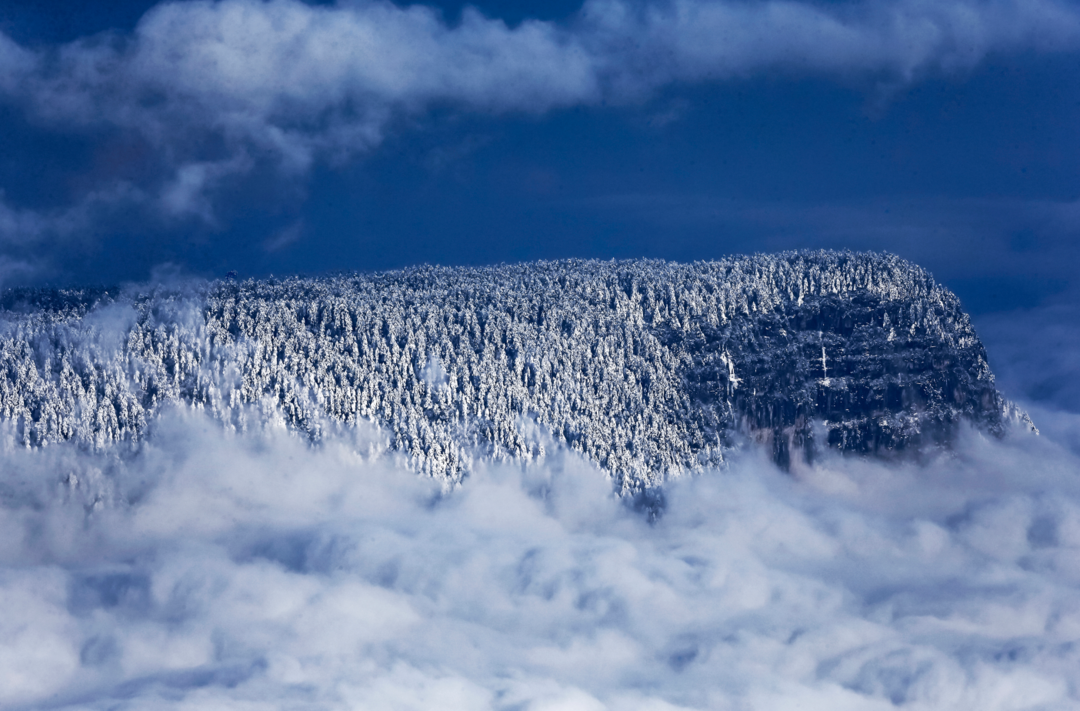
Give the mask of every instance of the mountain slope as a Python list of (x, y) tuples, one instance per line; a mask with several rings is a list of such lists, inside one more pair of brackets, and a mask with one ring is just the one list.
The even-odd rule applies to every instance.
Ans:
[(386, 447), (409, 458), (415, 468), (454, 483), (477, 459), (532, 459), (556, 441), (583, 453), (610, 472), (624, 493), (657, 484), (663, 477), (721, 463), (740, 432), (764, 442), (781, 465), (825, 442), (846, 451), (888, 453), (948, 440), (962, 420), (998, 434), (1021, 415), (998, 394), (981, 345), (957, 298), (917, 266), (891, 255), (815, 252), (732, 258), (704, 263), (562, 261), (471, 269), (425, 267), (388, 273), (320, 279), (204, 283), (154, 291), (16, 290), (5, 294), (0, 313), (0, 414), (20, 443), (34, 447), (72, 438), (91, 448), (136, 446), (151, 431), (155, 414), (173, 402), (205, 409), (238, 430), (277, 416), (318, 441), (326, 424), (376, 422), (387, 436)]

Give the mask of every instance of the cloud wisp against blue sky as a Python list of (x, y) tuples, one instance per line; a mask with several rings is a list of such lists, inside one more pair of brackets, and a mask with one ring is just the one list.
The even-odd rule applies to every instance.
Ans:
[[(818, 140), (840, 154), (836, 178), (810, 176), (813, 183), (833, 186), (832, 203), (850, 198), (851, 186), (869, 144), (890, 143), (924, 161), (936, 154), (935, 140), (951, 144), (941, 159), (963, 164), (967, 156), (947, 125), (952, 90), (974, 102), (1000, 101), (991, 72), (1054, 73), (1056, 57), (1073, 58), (1080, 47), (1080, 9), (1056, 0), (819, 3), (688, 0), (647, 3), (595, 0), (556, 16), (533, 20), (527, 7), (509, 24), (494, 7), (479, 9), (371, 2), (311, 5), (294, 0), (229, 0), (151, 5), (132, 24), (55, 41), (16, 12), (0, 29), (0, 121), (11, 137), (0, 173), (0, 244), (8, 283), (37, 278), (85, 281), (96, 276), (52, 252), (74, 252), (103, 279), (143, 278), (156, 263), (171, 261), (198, 273), (214, 273), (228, 263), (249, 274), (279, 269), (303, 252), (300, 269), (377, 268), (421, 260), (474, 262), (542, 256), (621, 256), (593, 240), (586, 255), (572, 254), (582, 235), (551, 237), (541, 249), (424, 248), (441, 224), (461, 225), (445, 238), (463, 241), (458, 231), (517, 233), (532, 211), (555, 212), (594, 234), (612, 230), (602, 215), (567, 212), (541, 193), (564, 189), (559, 197), (604, 198), (636, 192), (705, 194), (711, 200), (740, 199), (726, 183), (784, 182), (814, 155), (813, 145), (787, 145), (796, 138)], [(943, 192), (931, 175), (890, 187), (888, 160), (862, 166), (863, 182), (885, 181), (878, 195)], [(991, 155), (1012, 138), (1024, 143), (1045, 126), (995, 126), (990, 120), (968, 139), (987, 141)], [(667, 144), (666, 163), (733, 159), (712, 172), (653, 164), (647, 153), (656, 142)], [(1077, 151), (1074, 140), (1054, 159), (1027, 145), (1032, 171), (1055, 171)], [(1077, 91), (1074, 71), (1053, 96), (1041, 96), (1030, 112), (1054, 112)], [(272, 236), (295, 225), (318, 246), (295, 238), (294, 251), (248, 249), (257, 244), (283, 245)], [(527, 191), (503, 217), (500, 168)], [(719, 250), (695, 234), (693, 257), (748, 249), (737, 233)], [(415, 152), (455, 157), (449, 172), (416, 167)], [(946, 187), (950, 196), (989, 197), (971, 176)], [(519, 165), (529, 155), (512, 146), (514, 139), (550, 149), (539, 165)], [(416, 196), (424, 191), (431, 222), (393, 224), (416, 209)], [(654, 178), (632, 186), (618, 176), (637, 165)], [(1006, 124), (1026, 122), (1018, 107), (994, 107)], [(898, 137), (897, 117), (922, 126)], [(769, 198), (785, 203), (799, 192), (781, 188)], [(925, 83), (941, 95), (922, 100), (915, 89)], [(717, 104), (729, 104), (736, 117), (710, 115)], [(793, 112), (793, 126), (775, 125), (777, 118)], [(766, 155), (745, 155), (755, 143)], [(575, 167), (583, 153), (597, 160)], [(769, 164), (789, 155), (790, 167)], [(762, 111), (773, 117), (751, 126)], [(400, 252), (384, 242), (407, 243)]]

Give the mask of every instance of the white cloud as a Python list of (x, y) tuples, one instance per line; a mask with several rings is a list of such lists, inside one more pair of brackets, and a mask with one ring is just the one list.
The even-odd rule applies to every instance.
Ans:
[(450, 494), (387, 461), (363, 459), (364, 435), (344, 429), (316, 447), (273, 427), (232, 436), (198, 413), (179, 411), (161, 421), (141, 454), (121, 460), (60, 445), (41, 450), (4, 448), (0, 514), (0, 598), (21, 612), (2, 623), (0, 703), (6, 707), (105, 708), (277, 708), (294, 705), (328, 708), (603, 708), (654, 709), (792, 707), (853, 708), (1080, 708), (1073, 677), (1080, 626), (1080, 509), (1079, 460), (1046, 438), (1022, 437), (997, 443), (970, 432), (955, 451), (922, 465), (830, 458), (791, 477), (749, 451), (729, 468), (669, 485), (666, 513), (654, 526), (615, 499), (601, 473), (572, 456), (555, 452), (541, 467), (484, 469)]
[(62, 47), (52, 63), (39, 59), (37, 71), (27, 72), (25, 97), (40, 118), (59, 123), (104, 124), (137, 130), (156, 143), (175, 147), (180, 133), (211, 131), (276, 155), (283, 170), (303, 172), (316, 154), (365, 150), (381, 140), (385, 125), (393, 114), (426, 108), (434, 102), (448, 101), (483, 110), (540, 110), (590, 100), (599, 94), (591, 59), (575, 39), (549, 24), (531, 21), (513, 29), (468, 10), (458, 26), (449, 29), (433, 10), (420, 6), (402, 9), (383, 2), (331, 8), (309, 6), (293, 0), (233, 0), (219, 3), (197, 2), (162, 4), (148, 12), (127, 42), (119, 43), (93, 38)]
[(85, 194), (75, 203), (58, 207), (42, 209), (27, 209), (11, 205), (0, 190), (0, 287), (16, 282), (50, 275), (55, 266), (48, 261), (46, 246), (80, 244), (94, 235), (104, 217), (121, 209), (141, 208), (150, 201), (141, 189), (121, 181)]
[(618, 0), (596, 0), (586, 6), (585, 13), (596, 18), (601, 37), (611, 37), (610, 44), (634, 42), (634, 49), (622, 53), (637, 61), (643, 72), (646, 61), (658, 75), (653, 81), (681, 81), (749, 74), (775, 68), (798, 74), (818, 73), (860, 76), (881, 74), (890, 79), (911, 80), (921, 73), (971, 68), (992, 52), (1075, 50), (1080, 39), (1080, 16), (1074, 7), (1052, 2), (927, 2), (923, 0), (883, 1), (828, 5), (799, 2), (709, 2), (685, 0), (647, 6), (640, 12)]
[[(1080, 412), (1080, 335), (1075, 326), (1080, 320), (1080, 299), (1074, 291), (1039, 307), (986, 315), (977, 319), (977, 328), (991, 355), (991, 362), (1001, 387), (1013, 392), (1021, 400), (1039, 402), (1043, 405), (1073, 412)], [(1072, 427), (1076, 433), (1080, 420), (1073, 415)], [(1080, 448), (1080, 437), (1073, 436), (1074, 447)], [(1054, 420), (1061, 424), (1062, 416), (1054, 416)]]
[(295, 221), (277, 232), (269, 238), (263, 242), (263, 249), (268, 252), (276, 252), (286, 248), (298, 242), (304, 235), (305, 227), (302, 221)]
[[(605, 217), (637, 226), (648, 223), (657, 229), (691, 233), (707, 230), (730, 235), (727, 248), (736, 251), (778, 251), (805, 248), (809, 234), (821, 244), (861, 251), (891, 251), (927, 268), (948, 285), (958, 280), (1031, 278), (1044, 280), (1047, 295), (1055, 282), (1064, 284), (1076, 274), (1072, 266), (1080, 257), (1080, 246), (1075, 237), (1080, 219), (1080, 201), (900, 196), (852, 201), (755, 201), (712, 194), (628, 193), (565, 202), (567, 207), (601, 212)], [(692, 242), (686, 247), (691, 252), (696, 246)]]
[(70, 216), (62, 213), (57, 215), (47, 215), (37, 211), (14, 208), (7, 203), (2, 193), (0, 193), (0, 239), (3, 243), (18, 245), (28, 244), (36, 242), (44, 235), (51, 232), (68, 232), (74, 223)]
[(31, 52), (21, 47), (5, 35), (0, 32), (0, 91), (10, 94), (18, 92), (20, 88), (19, 84), (22, 79), (32, 74), (35, 68), (35, 59)]
[(210, 224), (214, 223), (214, 212), (210, 194), (219, 183), (231, 176), (249, 170), (252, 162), (241, 154), (227, 160), (212, 162), (190, 162), (179, 166), (172, 177), (161, 188), (160, 203), (165, 215), (175, 217), (195, 216)]
[(303, 175), (316, 159), (345, 159), (379, 144), (393, 119), (440, 105), (481, 112), (543, 112), (564, 106), (638, 100), (673, 82), (705, 81), (778, 70), (796, 75), (819, 74), (893, 83), (910, 81), (925, 74), (970, 69), (990, 53), (1074, 51), (1080, 46), (1080, 11), (1070, 4), (1048, 0), (903, 0), (832, 4), (690, 0), (639, 4), (618, 0), (593, 0), (565, 24), (528, 20), (513, 28), (467, 8), (458, 24), (448, 25), (434, 9), (418, 5), (402, 8), (384, 1), (312, 7), (296, 0), (195, 1), (164, 3), (148, 11), (130, 36), (101, 35), (47, 50), (28, 50), (0, 35), (1, 92), (53, 127), (103, 127), (136, 132), (159, 153), (173, 175), (160, 187), (163, 205), (206, 215), (205, 202), (177, 198), (178, 180), (206, 166), (238, 166), (241, 173), (259, 164), (251, 156), (269, 157), (285, 175)]

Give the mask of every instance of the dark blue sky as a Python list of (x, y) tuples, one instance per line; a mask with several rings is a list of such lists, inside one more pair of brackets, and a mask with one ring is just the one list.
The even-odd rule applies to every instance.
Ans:
[(243, 276), (393, 268), (417, 263), (472, 264), (564, 257), (707, 259), (738, 252), (817, 247), (890, 250), (921, 263), (955, 289), (975, 313), (1043, 304), (1080, 290), (1075, 274), (1080, 255), (1080, 6), (1063, 2), (967, 0), (773, 3), (740, 1), (483, 3), (476, 7), (347, 3), (312, 6), (293, 1), (204, 3), (31, 3), (18, 0), (0, 8), (0, 136), (0, 284), (66, 284), (147, 279), (161, 265), (208, 277), (235, 270)]

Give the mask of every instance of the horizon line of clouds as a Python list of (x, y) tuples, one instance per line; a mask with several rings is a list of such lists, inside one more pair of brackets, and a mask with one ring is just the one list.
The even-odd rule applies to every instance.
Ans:
[[(49, 129), (80, 133), (119, 132), (136, 137), (154, 158), (157, 177), (143, 185), (120, 181), (102, 192), (121, 202), (153, 203), (163, 220), (192, 219), (214, 225), (213, 193), (230, 181), (263, 169), (285, 180), (303, 179), (317, 161), (345, 162), (377, 147), (396, 123), (437, 106), (483, 113), (544, 113), (571, 106), (632, 105), (673, 84), (729, 80), (766, 72), (826, 76), (883, 87), (902, 86), (924, 76), (970, 70), (992, 53), (1080, 51), (1080, 8), (1054, 0), (957, 0), (943, 4), (916, 0), (873, 0), (830, 7), (783, 0), (752, 4), (730, 0), (678, 0), (638, 3), (622, 0), (589, 0), (576, 15), (561, 23), (528, 19), (513, 27), (467, 7), (453, 26), (429, 6), (400, 7), (383, 1), (312, 7), (296, 0), (191, 0), (159, 4), (147, 12), (130, 34), (104, 33), (53, 47), (29, 48), (0, 33), (0, 99), (21, 108), (31, 121)], [(21, 235), (5, 223), (0, 239), (5, 245)]]

